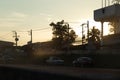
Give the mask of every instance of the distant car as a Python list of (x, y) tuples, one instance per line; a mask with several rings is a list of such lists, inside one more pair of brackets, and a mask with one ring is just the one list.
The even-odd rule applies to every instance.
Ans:
[(58, 57), (52, 57), (54, 56), (50, 57), (46, 60), (46, 63), (51, 64), (60, 65), (64, 64), (64, 60), (63, 60)]
[(92, 58), (88, 57), (80, 57), (76, 59), (73, 61), (73, 66), (86, 67), (91, 67), (93, 65), (93, 61)]
[(5, 62), (6, 63), (10, 63), (14, 61), (15, 61), (14, 57), (7, 55), (3, 55), (3, 59)]

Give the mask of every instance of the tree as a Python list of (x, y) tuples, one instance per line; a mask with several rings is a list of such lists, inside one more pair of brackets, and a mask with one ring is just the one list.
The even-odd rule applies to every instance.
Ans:
[(113, 34), (115, 31), (114, 26), (116, 26), (114, 22), (109, 22), (108, 26), (109, 24), (109, 34)]
[(69, 36), (70, 40), (69, 38), (70, 43), (72, 43), (76, 41), (74, 40), (78, 37), (77, 36), (74, 30), (71, 30), (69, 34)]
[(90, 34), (89, 32), (90, 37), (88, 41), (88, 45), (90, 43), (92, 43), (93, 46), (95, 46), (95, 48), (100, 48), (100, 41), (101, 43), (100, 37), (100, 33), (99, 29), (95, 29), (95, 27), (93, 27), (93, 28), (90, 32)]
[(74, 42), (76, 37), (77, 37), (74, 30), (69, 30), (72, 28), (70, 28), (68, 23), (64, 22), (64, 20), (61, 21), (56, 23), (53, 22), (49, 24), (51, 25), (49, 26), (52, 26), (53, 36), (52, 40), (53, 42), (53, 46), (60, 49), (64, 47), (69, 45)]

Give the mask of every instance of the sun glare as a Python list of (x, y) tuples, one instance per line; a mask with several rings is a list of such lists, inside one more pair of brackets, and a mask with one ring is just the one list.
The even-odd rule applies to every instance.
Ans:
[(104, 26), (103, 30), (104, 28), (103, 32), (104, 30), (103, 35), (109, 35), (110, 32), (109, 31), (110, 27), (109, 29), (108, 22), (106, 22), (105, 21)]
[[(103, 35), (108, 35), (110, 33), (109, 30), (110, 29), (108, 24), (110, 23), (108, 22), (104, 22), (103, 29)], [(101, 23), (99, 22), (92, 21), (94, 22), (90, 22), (90, 27), (93, 27), (94, 26), (101, 31)]]
[[(73, 31), (74, 29), (76, 33), (76, 34), (81, 37), (82, 35), (82, 28), (81, 24), (83, 23), (75, 23), (77, 24), (72, 24)], [(93, 27), (94, 25), (95, 27), (95, 28), (99, 29), (101, 32), (101, 23), (100, 22), (96, 22), (92, 20), (90, 20), (89, 23), (89, 29), (90, 31)], [(110, 22), (104, 22), (103, 33), (103, 35), (109, 35), (110, 33), (109, 28), (110, 30), (108, 23)], [(86, 35), (87, 33), (87, 26), (86, 28), (87, 25), (84, 26), (84, 31), (83, 31)]]

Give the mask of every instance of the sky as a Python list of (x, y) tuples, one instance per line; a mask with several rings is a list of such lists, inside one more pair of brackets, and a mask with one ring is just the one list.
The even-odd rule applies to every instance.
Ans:
[[(22, 45), (27, 43), (30, 39), (29, 31), (32, 29), (33, 31), (33, 42), (40, 42), (47, 41), (52, 39), (52, 27), (48, 25), (52, 22), (54, 22), (56, 23), (57, 21), (66, 20), (64, 21), (70, 23), (70, 26), (77, 27), (83, 22), (89, 20), (93, 20), (93, 11), (99, 8), (101, 8), (101, 0), (0, 0), (0, 40), (15, 42), (14, 37), (14, 32), (12, 31), (16, 31), (19, 36), (19, 38), (18, 45)], [(73, 28), (76, 29), (80, 29), (78, 28)]]

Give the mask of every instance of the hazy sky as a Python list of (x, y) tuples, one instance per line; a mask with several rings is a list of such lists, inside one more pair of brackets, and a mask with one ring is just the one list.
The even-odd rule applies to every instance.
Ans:
[[(12, 31), (17, 31), (20, 39), (18, 43), (19, 44), (26, 44), (30, 39), (29, 33), (28, 32), (30, 29), (37, 30), (39, 31), (33, 31), (33, 42), (38, 42), (50, 40), (52, 37), (51, 28), (49, 25), (52, 21), (55, 22), (60, 21), (64, 19), (67, 22), (76, 22), (80, 21), (93, 19), (93, 10), (100, 8), (101, 8), (101, 0), (0, 0), (0, 40), (3, 40), (10, 41), (14, 42), (13, 33)], [(48, 28), (44, 30), (38, 30), (44, 28)]]

